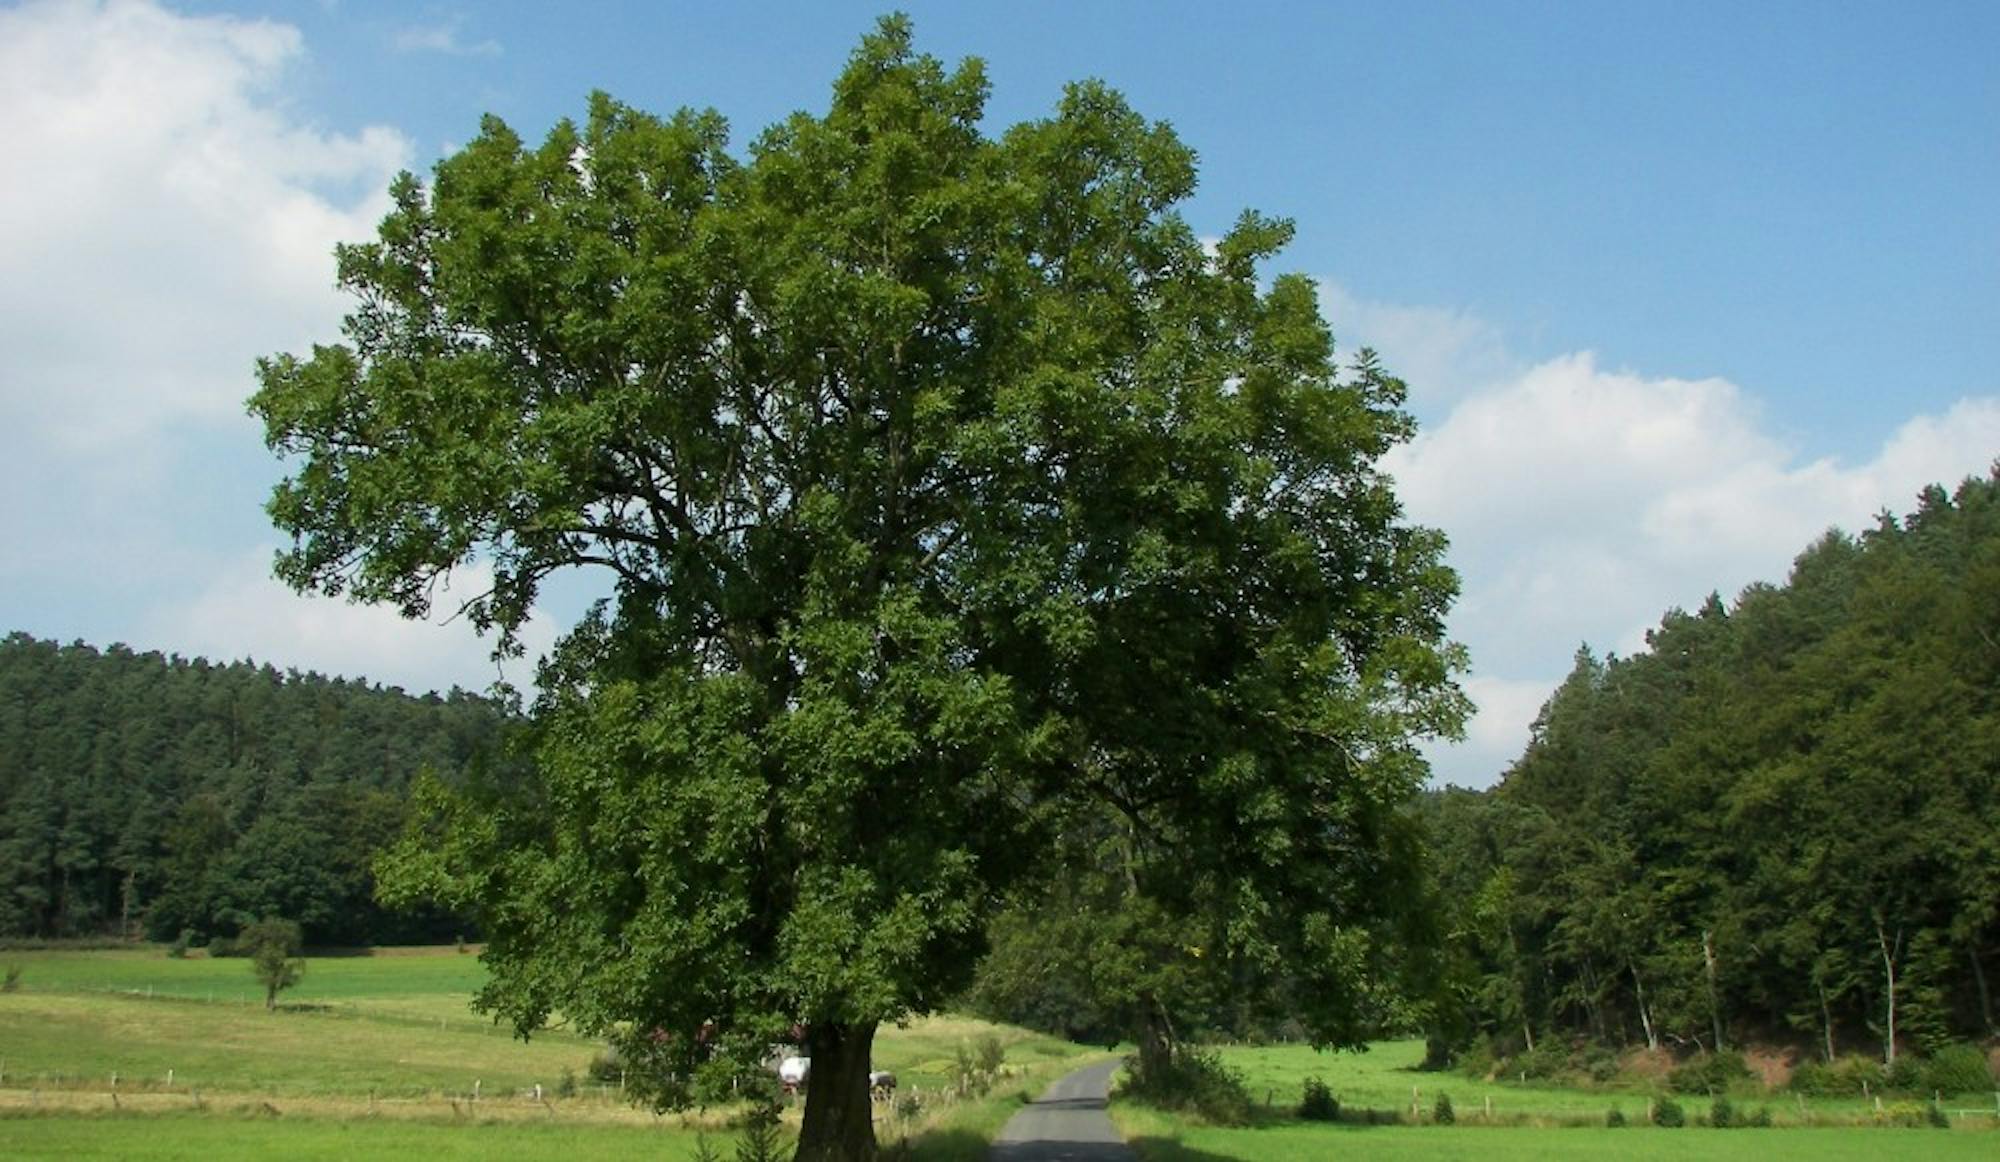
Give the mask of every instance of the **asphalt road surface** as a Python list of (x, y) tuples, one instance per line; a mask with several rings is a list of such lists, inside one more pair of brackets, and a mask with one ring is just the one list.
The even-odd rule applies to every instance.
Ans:
[(1075, 1072), (1054, 1083), (1042, 1096), (1010, 1119), (994, 1142), (989, 1152), (989, 1162), (1134, 1162), (1135, 1155), (1120, 1137), (1106, 1113), (1110, 1080), (1120, 1063), (1113, 1059)]

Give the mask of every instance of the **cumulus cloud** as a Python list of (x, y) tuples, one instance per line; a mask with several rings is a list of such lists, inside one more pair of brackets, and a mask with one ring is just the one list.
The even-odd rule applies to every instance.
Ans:
[(0, 434), (0, 575), (13, 628), (272, 661), (418, 686), (484, 686), (494, 675), (485, 646), (462, 624), (443, 631), (402, 622), (388, 612), (296, 597), (269, 579), (270, 553), (245, 549), (271, 536), (257, 503), (279, 473), (244, 410), (256, 356), (334, 338), (347, 302), (333, 288), (334, 243), (370, 236), (385, 209), (388, 180), (412, 155), (408, 139), (390, 127), (335, 133), (300, 118), (288, 93), (306, 49), (298, 30), (270, 21), (184, 16), (140, 0), (34, 3), (0, 9), (0, 139), (8, 144), (8, 176), (0, 188)]
[(439, 588), (432, 621), (408, 621), (389, 607), (297, 594), (271, 577), (272, 549), (267, 548), (233, 558), (192, 601), (157, 611), (142, 632), (142, 644), (217, 660), (251, 658), (289, 668), (371, 679), (417, 692), (461, 687), (480, 691), (501, 678), (525, 688), (533, 678), (533, 661), (553, 645), (557, 632), (546, 617), (535, 616), (520, 632), (527, 659), (497, 665), (491, 658), (491, 640), (480, 638), (465, 620), (452, 618), (461, 596), (477, 595), (491, 586), (491, 568), (475, 566), (458, 570), (452, 583)]
[[(1495, 330), (1455, 312), (1370, 305), (1338, 294), (1330, 298), (1332, 323), (1350, 339), (1395, 352), (1392, 368), (1428, 358), (1447, 386), (1411, 403), (1434, 417), (1417, 438), (1385, 461), (1413, 519), (1445, 530), (1464, 586), (1452, 633), (1472, 649), (1475, 673), (1467, 688), (1479, 708), (1464, 744), (1432, 748), (1440, 779), (1474, 786), (1492, 782), (1520, 752), (1538, 707), (1567, 671), (1578, 643), (1627, 654), (1642, 647), (1645, 633), (1670, 606), (1694, 607), (1712, 591), (1730, 599), (1751, 581), (1783, 581), (1793, 557), (1828, 527), (1863, 528), (1879, 510), (1907, 511), (1922, 486), (1985, 473), (2000, 446), (2000, 397), (1963, 399), (1943, 414), (1913, 416), (1864, 464), (1810, 457), (1773, 434), (1754, 395), (1727, 380), (1660, 377), (1605, 367), (1588, 351), (1514, 369)], [(1427, 379), (1412, 375), (1413, 389), (1423, 394)]]
[(326, 335), (339, 314), (329, 258), (334, 241), (366, 235), (384, 210), (387, 179), (410, 156), (408, 142), (393, 130), (373, 127), (352, 135), (322, 132), (288, 117), (281, 89), (288, 68), (304, 51), (297, 30), (268, 22), (178, 16), (149, 3), (37, 3), (0, 12), (0, 138), (8, 141), (10, 180), (0, 184), (0, 259), (10, 275), (0, 286), (0, 349), (7, 351), (0, 412), (60, 449), (117, 453), (121, 463), (164, 422), (238, 419), (254, 355)]

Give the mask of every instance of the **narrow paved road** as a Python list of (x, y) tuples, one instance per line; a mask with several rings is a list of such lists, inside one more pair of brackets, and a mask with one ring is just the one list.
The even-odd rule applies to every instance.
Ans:
[(989, 1151), (989, 1162), (1134, 1162), (1136, 1156), (1122, 1140), (1106, 1114), (1110, 1079), (1120, 1063), (1114, 1059), (1075, 1072), (1054, 1083), (1043, 1095), (1009, 1120)]

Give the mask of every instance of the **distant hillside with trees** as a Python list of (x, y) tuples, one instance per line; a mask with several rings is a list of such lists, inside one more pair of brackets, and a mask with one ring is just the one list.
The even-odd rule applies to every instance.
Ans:
[(155, 939), (227, 936), (265, 915), (294, 920), (316, 946), (453, 938), (463, 927), (448, 915), (391, 915), (374, 903), (371, 860), (400, 831), (411, 776), (428, 767), (449, 781), (495, 756), (507, 718), (493, 701), (456, 690), (443, 697), (244, 662), (220, 664), (111, 646), (61, 645), (16, 632), (0, 642), (0, 936), (58, 938), (142, 933)]
[(1713, 596), (1695, 612), (1671, 611), (1631, 658), (1578, 651), (1573, 671), (1541, 711), (1525, 752), (1492, 792), (1445, 791), (1428, 802), (1459, 986), (1439, 1028), (1448, 1038), (1559, 1059), (1578, 1043), (1721, 1047), (1785, 1039), (1827, 1058), (1858, 1051), (1883, 1059), (1995, 1033), (1995, 976), (2000, 973), (2000, 465), (1989, 478), (1927, 489), (1906, 519), (1886, 515), (1858, 537), (1832, 531), (1799, 555), (1786, 585), (1752, 585), (1730, 606)]

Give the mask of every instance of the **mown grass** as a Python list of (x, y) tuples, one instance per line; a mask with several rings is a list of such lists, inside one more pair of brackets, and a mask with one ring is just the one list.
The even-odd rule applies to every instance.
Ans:
[(1114, 1119), (1143, 1162), (1313, 1162), (1332, 1157), (1361, 1160), (1448, 1162), (1502, 1162), (1547, 1159), (1618, 1159), (1645, 1162), (1695, 1158), (1768, 1160), (1775, 1162), (1879, 1162), (1886, 1159), (1921, 1158), (1938, 1162), (1992, 1158), (2000, 1141), (1992, 1132), (1857, 1128), (1732, 1129), (1575, 1128), (1444, 1126), (1367, 1127), (1290, 1122), (1245, 1129), (1196, 1126), (1157, 1112), (1122, 1104), (1114, 1106)]
[[(1589, 1089), (1478, 1080), (1454, 1072), (1421, 1072), (1422, 1042), (1384, 1042), (1363, 1053), (1320, 1053), (1300, 1046), (1232, 1047), (1219, 1051), (1224, 1064), (1241, 1074), (1256, 1106), (1252, 1126), (1219, 1127), (1129, 1101), (1114, 1102), (1113, 1120), (1146, 1162), (1218, 1162), (1227, 1158), (1271, 1162), (1332, 1157), (1506, 1160), (1513, 1158), (1619, 1158), (1750, 1157), (1776, 1159), (1988, 1158), (2000, 1156), (2000, 1137), (1990, 1110), (1968, 1111), (1955, 1119), (1953, 1131), (1873, 1125), (1873, 1104), (1843, 1099), (1800, 1100), (1789, 1094), (1737, 1095), (1732, 1099), (1739, 1118), (1768, 1107), (1776, 1127), (1715, 1129), (1700, 1125), (1710, 1111), (1709, 1097), (1678, 1096), (1690, 1124), (1666, 1130), (1645, 1124), (1649, 1101), (1660, 1095), (1650, 1082)], [(1305, 1122), (1294, 1115), (1306, 1077), (1323, 1079), (1341, 1101), (1342, 1122)], [(1438, 1094), (1450, 1094), (1457, 1124), (1435, 1125), (1433, 1118)], [(1616, 1108), (1631, 1124), (1605, 1129), (1605, 1116)], [(1383, 1124), (1369, 1126), (1368, 1110)]]
[[(304, 981), (268, 1014), (247, 960), (194, 957), (177, 960), (153, 949), (9, 950), (0, 962), (22, 967), (19, 990), (0, 995), (0, 1157), (336, 1157), (426, 1154), (442, 1157), (626, 1157), (638, 1150), (668, 1159), (692, 1157), (697, 1133), (709, 1133), (720, 1155), (730, 1156), (732, 1109), (661, 1118), (634, 1108), (585, 1075), (602, 1043), (560, 1030), (543, 1031), (525, 1044), (467, 1007), (485, 972), (475, 957), (444, 950), (396, 950), (381, 956), (310, 957)], [(932, 1016), (878, 1031), (874, 1064), (897, 1073), (906, 1102), (878, 1107), (878, 1137), (885, 1143), (907, 1142), (917, 1162), (968, 1162), (983, 1158), (992, 1135), (1030, 1093), (1102, 1052), (1022, 1030), (956, 1016)], [(958, 1053), (991, 1035), (1005, 1047), (1006, 1068), (989, 1095), (962, 1099), (952, 1090)], [(556, 1096), (565, 1070), (579, 1080), (576, 1098)], [(795, 1133), (799, 1110), (794, 1105), (785, 1125)]]
[[(697, 1136), (666, 1123), (659, 1129), (596, 1125), (478, 1122), (447, 1124), (376, 1119), (344, 1120), (192, 1113), (137, 1116), (0, 1117), (0, 1155), (12, 1159), (287, 1159), (303, 1162), (380, 1158), (531, 1160), (559, 1157), (568, 1162), (621, 1162), (638, 1154), (668, 1162), (695, 1158)], [(734, 1136), (717, 1132), (709, 1140), (722, 1158), (731, 1157)]]
[[(1440, 1093), (1449, 1094), (1460, 1122), (1599, 1122), (1614, 1108), (1635, 1124), (1643, 1122), (1650, 1099), (1674, 1096), (1692, 1119), (1707, 1112), (1711, 1099), (1706, 1095), (1671, 1095), (1658, 1083), (1631, 1081), (1590, 1088), (1474, 1078), (1456, 1071), (1425, 1071), (1418, 1068), (1425, 1054), (1422, 1041), (1374, 1042), (1366, 1052), (1321, 1052), (1299, 1045), (1225, 1047), (1219, 1051), (1225, 1065), (1240, 1073), (1256, 1105), (1281, 1115), (1298, 1107), (1305, 1079), (1316, 1076), (1325, 1081), (1347, 1111), (1371, 1110), (1408, 1117), (1413, 1107), (1427, 1119)], [(1779, 1124), (1867, 1121), (1873, 1113), (1873, 1103), (1860, 1098), (1820, 1097), (1802, 1099), (1788, 1092), (1759, 1092), (1753, 1088), (1730, 1095), (1740, 1116), (1765, 1107)]]

